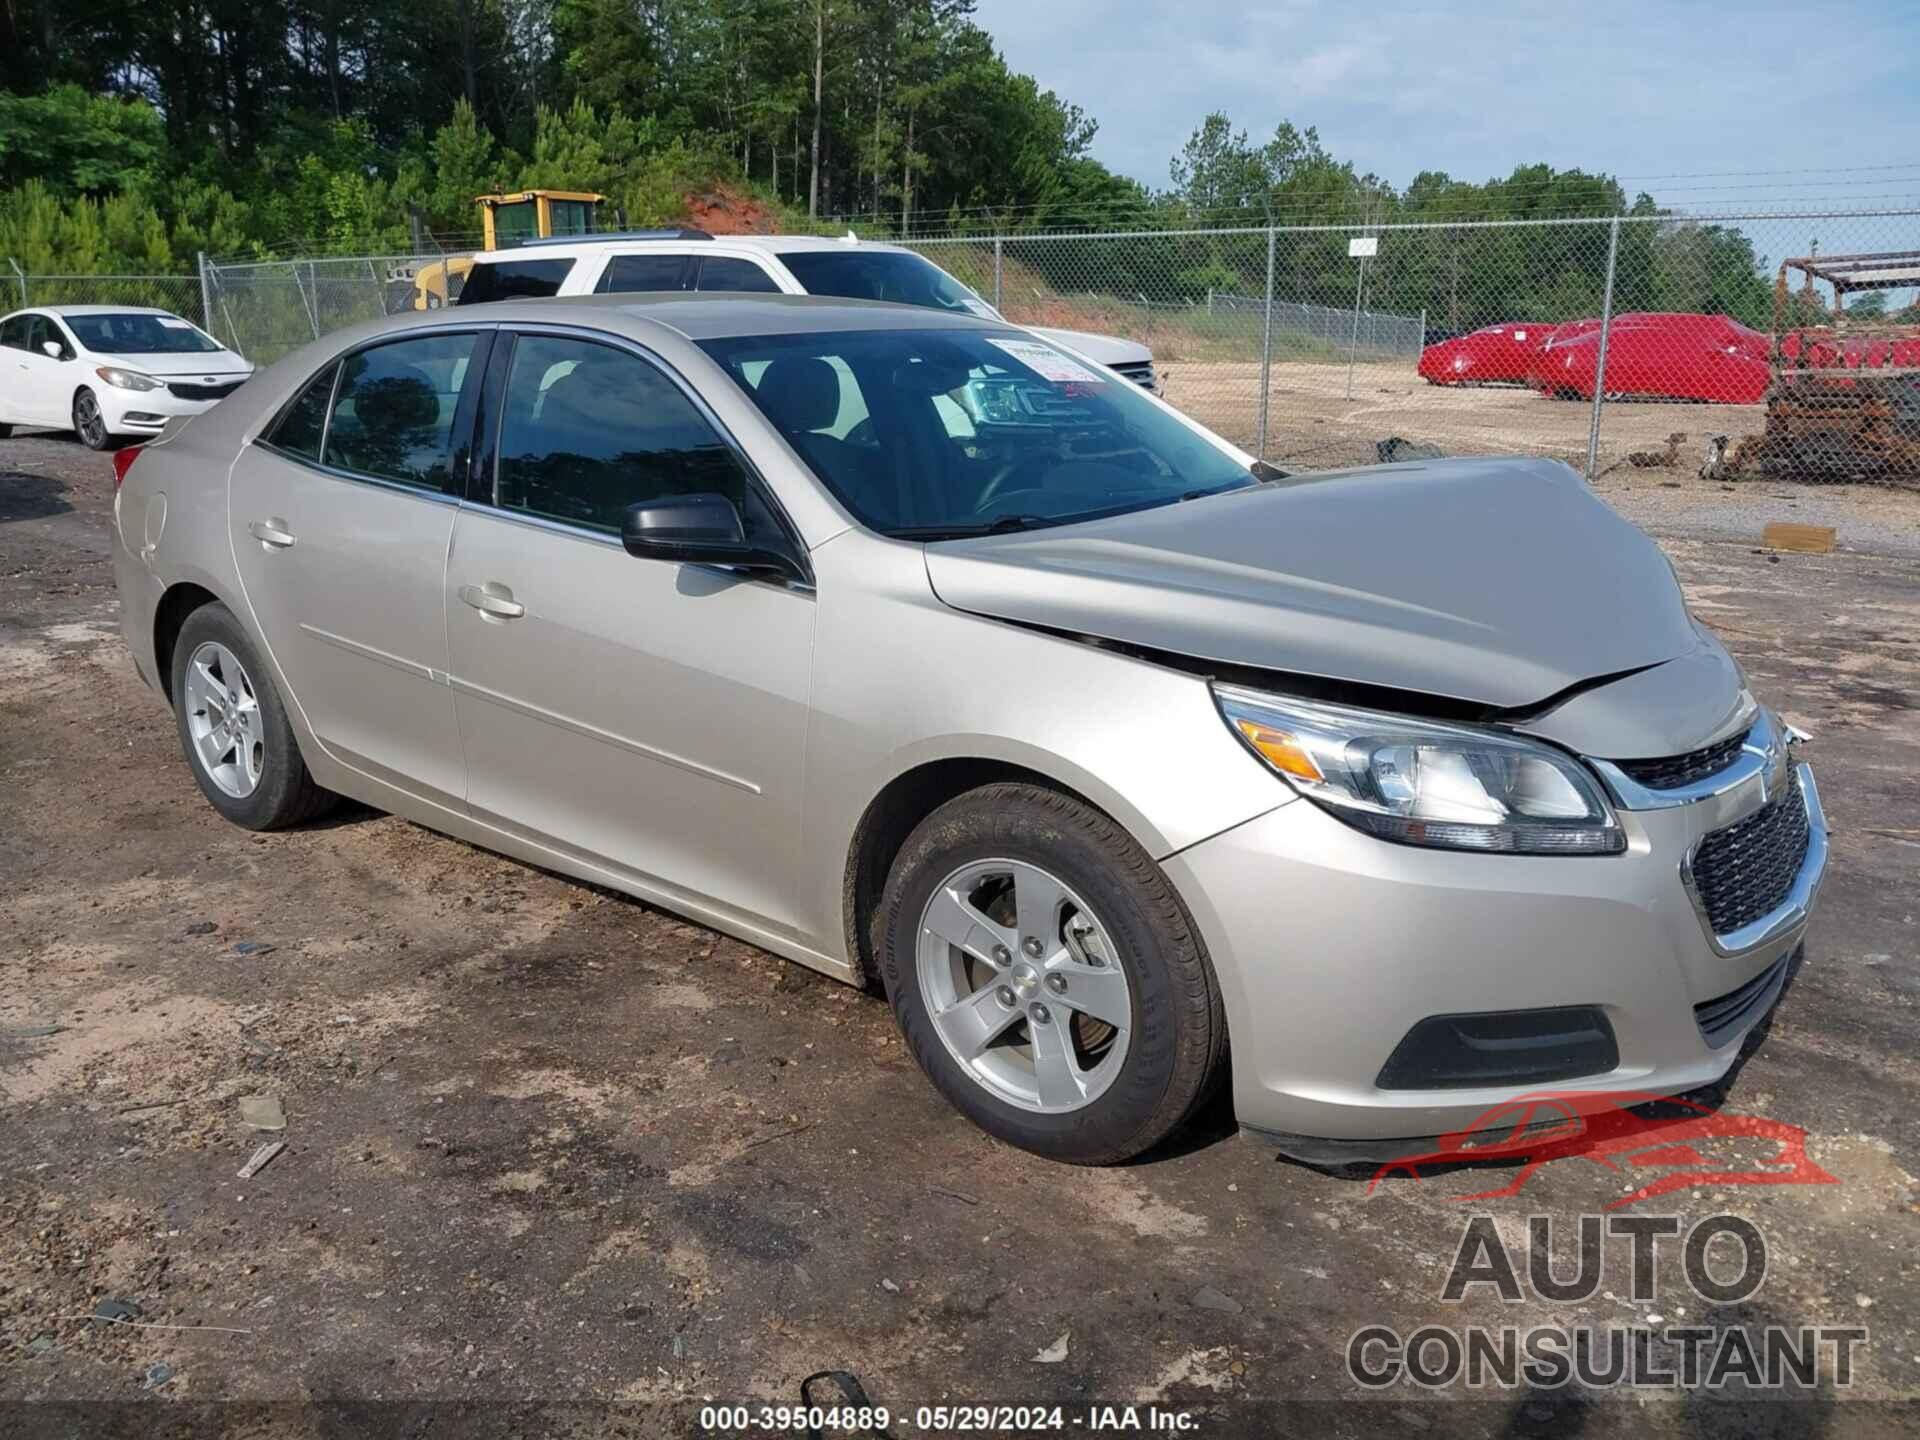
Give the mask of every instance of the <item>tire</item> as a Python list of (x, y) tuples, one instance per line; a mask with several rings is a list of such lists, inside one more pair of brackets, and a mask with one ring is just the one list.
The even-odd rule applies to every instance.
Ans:
[(107, 428), (96, 398), (90, 388), (82, 387), (75, 395), (72, 406), (73, 429), (78, 438), (89, 448), (96, 451), (104, 451), (113, 448), (113, 437)]
[[(905, 1040), (925, 1074), (955, 1107), (994, 1137), (1049, 1158), (1086, 1166), (1134, 1158), (1171, 1135), (1208, 1099), (1224, 1071), (1227, 1031), (1217, 983), (1189, 915), (1154, 860), (1111, 818), (1072, 797), (1029, 783), (997, 783), (966, 793), (940, 807), (910, 835), (893, 865), (883, 894), (880, 933), (882, 978)], [(950, 931), (988, 917), (996, 928), (972, 930), (966, 948), (940, 937), (929, 920)], [(1123, 1032), (1078, 1007), (1090, 1004), (1126, 1021)], [(1061, 1046), (1071, 1058), (1069, 1091), (1059, 1085)], [(1056, 1102), (1050, 1108), (1041, 1074), (1043, 1052)], [(1043, 905), (1049, 881), (1061, 887), (1051, 906)], [(1007, 1027), (976, 1048), (980, 1035), (1000, 1024)], [(1015, 893), (1037, 897), (1031, 908), (1017, 903)], [(951, 908), (962, 893), (970, 909)], [(1034, 889), (1019, 889), (1033, 871)]]
[(10, 437), (12, 433), (12, 424), (5, 422), (0, 422), (0, 439), (5, 439)]
[[(337, 797), (317, 785), (308, 771), (270, 675), (255, 646), (228, 608), (214, 602), (190, 613), (175, 642), (171, 678), (177, 729), (190, 770), (209, 803), (232, 823), (257, 831), (283, 829), (317, 817), (337, 803)], [(233, 724), (218, 724), (227, 707), (211, 697), (222, 694), (239, 699), (232, 707)], [(231, 757), (224, 765), (207, 758), (218, 750)], [(207, 665), (206, 673), (195, 674), (197, 663)]]

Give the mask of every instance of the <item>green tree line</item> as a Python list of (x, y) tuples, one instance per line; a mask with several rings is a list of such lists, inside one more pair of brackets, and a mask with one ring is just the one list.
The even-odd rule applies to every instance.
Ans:
[(893, 230), (994, 204), (1030, 216), (1145, 193), (1088, 158), (1093, 120), (1006, 65), (971, 15), (973, 0), (295, 0), (105, 0), (89, 8), (20, 0), (0, 10), (0, 249), (34, 269), (180, 268), (200, 249), (215, 254), (401, 246), (414, 214), (437, 236), (456, 244), (478, 231), (475, 194), (540, 185), (602, 191), (633, 226), (676, 218), (689, 188), (729, 180), (781, 212), (788, 227), (853, 212), (884, 212)]
[[(1283, 122), (1261, 143), (1217, 111), (1204, 119), (1170, 163), (1170, 187), (1131, 215), (1160, 231), (1226, 226), (1283, 226), (1273, 246), (1273, 294), (1281, 300), (1349, 308), (1359, 298), (1370, 309), (1428, 317), (1430, 329), (1458, 331), (1509, 320), (1555, 322), (1597, 314), (1604, 295), (1608, 242), (1607, 224), (1503, 225), (1488, 222), (1598, 221), (1623, 215), (1615, 266), (1614, 309), (1722, 312), (1762, 329), (1771, 323), (1772, 281), (1750, 239), (1734, 227), (1692, 222), (1665, 212), (1645, 193), (1629, 197), (1614, 178), (1540, 164), (1517, 167), (1507, 178), (1475, 183), (1427, 170), (1402, 190), (1331, 155), (1315, 130)], [(1251, 234), (1146, 238), (1086, 244), (1074, 258), (1082, 288), (1196, 301), (1210, 292), (1261, 297), (1267, 284), (1267, 237)], [(1391, 226), (1425, 227), (1386, 232), (1364, 275), (1348, 253), (1349, 238)]]
[[(17, 0), (0, 10), (0, 251), (35, 273), (188, 270), (199, 250), (215, 256), (348, 253), (410, 248), (417, 225), (451, 249), (475, 241), (479, 193), (546, 186), (606, 193), (602, 223), (655, 224), (680, 218), (689, 192), (729, 183), (773, 210), (782, 229), (847, 225), (885, 234), (1147, 230), (1151, 239), (1030, 247), (1026, 262), (1052, 290), (1180, 300), (1265, 291), (1265, 236), (1173, 238), (1166, 233), (1212, 226), (1439, 224), (1446, 228), (1395, 234), (1367, 275), (1363, 301), (1455, 330), (1506, 319), (1560, 320), (1597, 309), (1605, 271), (1604, 228), (1474, 229), (1454, 222), (1627, 214), (1648, 220), (1622, 229), (1615, 306), (1722, 311), (1765, 325), (1771, 290), (1750, 242), (1736, 230), (1664, 218), (1648, 195), (1627, 196), (1613, 178), (1535, 164), (1480, 184), (1426, 171), (1401, 190), (1336, 158), (1314, 130), (1283, 122), (1263, 141), (1209, 114), (1170, 162), (1167, 186), (1151, 190), (1093, 160), (1094, 118), (1007, 66), (965, 0), (131, 0), (75, 7), (52, 0)], [(1281, 299), (1351, 306), (1358, 278), (1342, 233), (1285, 232), (1276, 246), (1274, 292)]]

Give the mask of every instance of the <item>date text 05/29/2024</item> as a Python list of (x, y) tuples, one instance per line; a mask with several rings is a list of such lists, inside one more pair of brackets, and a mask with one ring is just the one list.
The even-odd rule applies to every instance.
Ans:
[(964, 1404), (921, 1406), (897, 1414), (882, 1406), (711, 1405), (702, 1408), (699, 1419), (702, 1431), (716, 1435), (819, 1432), (886, 1433), (893, 1421), (910, 1422), (914, 1431), (938, 1433), (1022, 1434), (1050, 1432), (1191, 1434), (1197, 1431), (1200, 1417), (1184, 1411), (1151, 1405), (1095, 1404), (1075, 1408), (1041, 1405)]

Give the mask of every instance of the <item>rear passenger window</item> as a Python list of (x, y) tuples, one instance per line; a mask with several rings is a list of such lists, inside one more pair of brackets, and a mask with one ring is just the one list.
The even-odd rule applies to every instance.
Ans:
[(28, 349), (27, 335), (29, 316), (17, 315), (0, 322), (0, 347), (24, 350)]
[(497, 504), (503, 508), (617, 533), (626, 507), (638, 501), (677, 493), (716, 492), (746, 508), (751, 528), (753, 507), (746, 506), (747, 474), (741, 461), (695, 406), (659, 369), (635, 356), (602, 344), (559, 337), (523, 336), (516, 341), (508, 377), (499, 453)]
[(383, 345), (348, 356), (342, 363), (340, 380), (325, 440), (325, 462), (331, 466), (436, 492), (446, 488), (450, 480), (453, 421), (477, 337), (471, 334), (427, 336)]
[(460, 290), (456, 304), (461, 306), (511, 299), (552, 297), (558, 294), (575, 262), (568, 258), (517, 259), (488, 263), (475, 263)]
[(612, 257), (596, 288), (600, 293), (623, 292), (673, 291), (687, 288), (688, 257), (683, 255), (629, 254)]
[(767, 273), (758, 265), (746, 260), (730, 257), (705, 257), (702, 262), (698, 283), (698, 290), (720, 292), (761, 292), (778, 293), (778, 287)]
[(332, 396), (333, 382), (338, 368), (337, 364), (328, 367), (315, 377), (287, 409), (267, 438), (268, 443), (285, 452), (315, 461), (319, 460), (329, 401)]

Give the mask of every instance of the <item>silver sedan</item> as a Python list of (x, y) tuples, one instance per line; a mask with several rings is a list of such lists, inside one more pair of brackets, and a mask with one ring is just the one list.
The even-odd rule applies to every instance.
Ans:
[(524, 301), (388, 320), (316, 341), (215, 409), (118, 458), (115, 559), (127, 638), (141, 674), (170, 703), (199, 790), (236, 824), (288, 827), (347, 795), (489, 848), (645, 898), (843, 980), (883, 985), (918, 1063), (955, 1106), (998, 1137), (1065, 1161), (1116, 1162), (1161, 1142), (1227, 1079), (1240, 1125), (1309, 1160), (1388, 1159), (1545, 1087), (1618, 1097), (1685, 1091), (1721, 1077), (1787, 982), (1826, 862), (1825, 826), (1810, 773), (1722, 647), (1692, 620), (1659, 550), (1551, 461), (1461, 460), (1286, 477), (1083, 357), (993, 320), (784, 295)]

